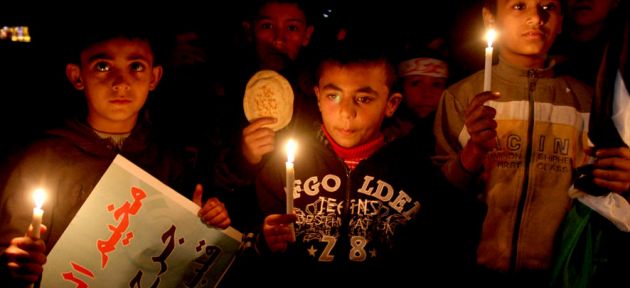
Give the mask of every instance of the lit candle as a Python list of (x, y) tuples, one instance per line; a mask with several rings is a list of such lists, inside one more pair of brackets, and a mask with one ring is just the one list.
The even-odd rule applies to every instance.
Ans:
[(493, 49), (492, 45), (494, 40), (496, 36), (496, 31), (493, 29), (489, 29), (486, 34), (486, 37), (488, 45), (485, 49), (485, 63), (483, 91), (491, 91), (491, 75), (492, 67)]
[(40, 238), (40, 228), (42, 221), (42, 217), (44, 212), (42, 208), (45, 197), (45, 193), (43, 189), (40, 188), (35, 190), (33, 195), (35, 202), (35, 206), (33, 210), (33, 216), (31, 225), (32, 229), (31, 237), (38, 239)]
[[(294, 159), (297, 146), (296, 142), (290, 138), (286, 145), (287, 156), (286, 169), (286, 214), (293, 213), (293, 206), (294, 180), (295, 176), (294, 167)], [(295, 239), (295, 233), (293, 223), (289, 226)]]

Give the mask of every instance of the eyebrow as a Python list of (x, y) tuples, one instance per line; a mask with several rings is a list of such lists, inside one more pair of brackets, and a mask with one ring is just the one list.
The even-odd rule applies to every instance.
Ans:
[[(297, 22), (303, 24), (307, 23), (306, 22), (304, 19), (300, 18), (289, 18), (285, 20), (288, 22)], [(259, 16), (254, 20), (257, 22), (264, 20), (272, 20), (273, 18), (272, 16), (268, 16), (262, 15), (263, 16)]]
[[(357, 88), (357, 92), (361, 92), (371, 94), (377, 94), (377, 91), (372, 88), (368, 86), (364, 87), (362, 87), (358, 89)], [(342, 91), (342, 89), (336, 85), (334, 84), (326, 84), (323, 88), (322, 90), (330, 89), (338, 91)]]
[[(97, 60), (102, 60), (100, 59), (108, 60), (112, 60), (113, 58), (112, 56), (107, 53), (103, 52), (104, 53), (98, 53), (91, 56), (87, 59), (88, 63)], [(127, 57), (127, 60), (142, 60), (144, 61), (151, 62), (149, 58), (139, 53), (134, 53)]]

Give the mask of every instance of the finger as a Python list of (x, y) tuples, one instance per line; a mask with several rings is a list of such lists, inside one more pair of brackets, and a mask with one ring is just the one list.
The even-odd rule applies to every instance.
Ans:
[(272, 117), (262, 117), (254, 120), (247, 126), (243, 129), (243, 134), (248, 134), (263, 127), (263, 126), (275, 124), (277, 121), (277, 119)]
[(297, 220), (297, 216), (295, 214), (291, 213), (292, 214), (274, 214), (270, 215), (265, 218), (265, 224), (268, 225), (287, 225), (296, 221)]
[(630, 188), (630, 183), (626, 182), (612, 181), (605, 180), (600, 178), (593, 178), (593, 183), (599, 186), (620, 194), (624, 194), (627, 193)]
[(197, 206), (202, 207), (203, 191), (203, 187), (200, 183), (196, 184), (195, 189), (193, 195), (193, 201)]
[(492, 100), (498, 99), (500, 97), (500, 93), (498, 92), (494, 92), (486, 91), (476, 95), (471, 101), (469, 105), (469, 107), (474, 107), (476, 110), (476, 108), (484, 105), (487, 101)]
[(213, 197), (209, 199), (208, 199), (201, 209), (199, 211), (198, 215), (200, 216), (208, 214), (211, 211), (217, 209), (225, 209), (223, 203), (216, 198), (217, 197)]
[(605, 148), (597, 149), (595, 156), (599, 158), (609, 158), (616, 157), (626, 159), (630, 159), (630, 149), (626, 147), (618, 147), (616, 148)]
[(609, 158), (600, 158), (596, 160), (595, 165), (595, 170), (611, 170), (616, 171), (621, 173), (630, 174), (630, 160), (622, 158), (616, 157), (611, 157)]

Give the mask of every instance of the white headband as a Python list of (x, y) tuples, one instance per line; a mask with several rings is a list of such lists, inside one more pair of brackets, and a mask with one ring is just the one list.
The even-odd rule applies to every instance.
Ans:
[(447, 78), (448, 76), (448, 66), (446, 62), (439, 60), (431, 58), (414, 58), (400, 63), (399, 68), (399, 73), (401, 77), (413, 75), (421, 75), (434, 77)]

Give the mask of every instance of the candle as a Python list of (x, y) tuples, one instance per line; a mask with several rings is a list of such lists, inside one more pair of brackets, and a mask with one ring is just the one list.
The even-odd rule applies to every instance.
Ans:
[(493, 29), (489, 29), (486, 34), (486, 37), (488, 45), (485, 49), (485, 65), (484, 76), (483, 91), (491, 91), (491, 73), (492, 67), (493, 49), (492, 45), (494, 40), (496, 36), (496, 31)]
[[(290, 139), (286, 145), (287, 156), (286, 169), (286, 214), (293, 213), (293, 204), (294, 182), (295, 177), (294, 166), (294, 159), (297, 146), (294, 140)], [(291, 223), (290, 228), (293, 235), (293, 239), (295, 239), (294, 227)]]
[(43, 212), (44, 212), (42, 208), (45, 196), (45, 193), (43, 189), (39, 188), (34, 191), (33, 195), (35, 203), (35, 206), (33, 210), (33, 216), (31, 224), (32, 230), (31, 237), (38, 239), (40, 238), (40, 228), (42, 221)]

